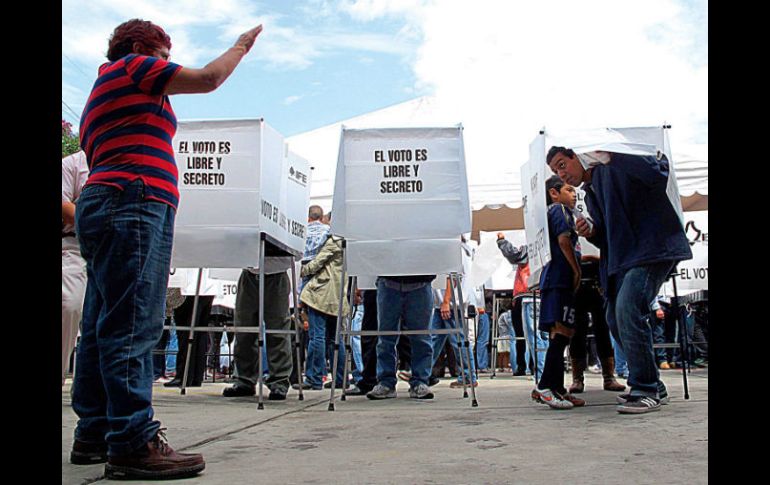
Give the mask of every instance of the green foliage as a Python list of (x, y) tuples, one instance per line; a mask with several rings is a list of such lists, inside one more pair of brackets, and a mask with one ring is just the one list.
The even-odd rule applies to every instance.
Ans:
[(72, 154), (80, 150), (79, 141), (79, 136), (72, 133), (72, 125), (68, 122), (62, 118), (62, 158)]

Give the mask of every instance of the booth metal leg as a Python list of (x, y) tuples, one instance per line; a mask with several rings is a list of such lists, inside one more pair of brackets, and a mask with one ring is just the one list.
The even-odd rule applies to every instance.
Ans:
[[(449, 275), (450, 283), (450, 288), (455, 317), (455, 327), (453, 330), (459, 329), (462, 324), (461, 320), (462, 316), (462, 310), (458, 310), (457, 301), (455, 294), (455, 290), (456, 286), (453, 273)], [(462, 344), (457, 338), (459, 350), (460, 372), (461, 381), (463, 385), (463, 398), (468, 398), (467, 387), (467, 383), (465, 375), (465, 360), (463, 354)], [(451, 345), (451, 338), (455, 337), (456, 338), (458, 334), (449, 334), (450, 342)]]
[[(351, 335), (346, 331), (343, 336), (343, 345), (346, 350), (343, 377), (342, 390), (340, 399), (342, 401), (346, 401), (346, 391), (349, 385), (348, 380), (349, 371), (353, 365), (352, 360), (352, 354)], [(351, 310), (347, 318), (346, 330), (352, 329), (352, 320), (354, 312), (357, 286), (357, 277), (351, 277), (349, 305)], [(336, 374), (336, 366), (334, 371)]]
[(492, 365), (492, 373), (489, 379), (493, 379), (496, 377), (497, 361), (497, 353), (498, 329), (497, 320), (499, 316), (498, 301), (496, 296), (493, 292), (493, 309), (492, 322), (490, 322), (490, 331), (492, 347), (491, 363)]
[(188, 347), (185, 362), (185, 366), (181, 384), (181, 395), (186, 395), (186, 384), (189, 371), (192, 351), (194, 338), (195, 325), (197, 318), (197, 313), (202, 275), (202, 268), (199, 268), (195, 294), (194, 298), (193, 307), (190, 325), (190, 330), (188, 334)]
[(672, 306), (674, 309), (680, 331), (680, 353), (682, 360), (682, 373), (684, 392), (684, 398), (689, 401), (689, 392), (686, 367), (687, 368), (689, 361), (689, 356), (687, 350), (687, 330), (686, 326), (679, 303), (676, 282), (676, 275), (678, 274), (675, 269), (671, 276), (674, 295), (672, 298)]
[(535, 292), (533, 292), (533, 313), (532, 317), (533, 327), (533, 335), (534, 363), (534, 376), (535, 384), (537, 385), (539, 381), (539, 374), (541, 371), (538, 364), (538, 342), (539, 338), (537, 302), (537, 296)]
[(295, 325), (295, 350), (298, 368), (297, 371), (298, 387), (299, 391), (298, 400), (303, 402), (304, 398), (302, 386), (303, 382), (303, 368), (301, 358), (301, 335), (302, 327), (301, 320), (299, 316), (300, 305), (297, 287), (296, 267), (295, 266), (296, 260), (292, 256), (291, 273), (291, 283), (293, 304), (294, 302), (293, 318)]
[[(464, 341), (464, 349), (468, 364), (469, 375), (471, 380), (470, 384), (472, 400), (472, 407), (478, 407), (478, 403), (475, 390), (473, 379), (474, 370), (470, 354), (470, 344), (468, 323), (463, 312), (464, 307), (464, 303), (462, 295), (461, 281), (459, 275), (455, 275), (455, 287), (457, 290), (457, 299), (455, 307), (460, 315)], [(454, 290), (452, 296), (455, 296)], [(462, 348), (461, 350), (461, 357), (462, 355)], [(463, 370), (463, 377), (464, 375), (464, 368)]]
[(257, 392), (258, 400), (258, 410), (264, 409), (263, 398), (262, 394), (263, 388), (263, 358), (262, 353), (265, 351), (263, 347), (266, 342), (266, 331), (264, 319), (264, 285), (265, 279), (264, 275), (265, 253), (265, 241), (263, 236), (260, 240), (259, 257), (259, 264), (258, 315), (259, 322), (258, 323), (259, 328), (258, 349), (257, 355), (258, 363), (258, 388)]

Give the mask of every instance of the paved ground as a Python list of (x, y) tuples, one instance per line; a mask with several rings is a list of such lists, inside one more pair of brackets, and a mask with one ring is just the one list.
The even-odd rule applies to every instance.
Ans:
[[(167, 438), (175, 449), (203, 453), (208, 466), (200, 476), (175, 483), (206, 484), (300, 483), (305, 484), (349, 483), (450, 484), (564, 483), (569, 482), (600, 484), (707, 483), (708, 461), (708, 371), (702, 368), (689, 374), (690, 400), (684, 400), (681, 371), (662, 371), (673, 401), (658, 412), (639, 416), (619, 415), (614, 408), (615, 393), (601, 391), (601, 376), (587, 374), (587, 407), (568, 411), (556, 411), (528, 400), (532, 382), (529, 377), (482, 377), (477, 391), (479, 407), (472, 409), (470, 399), (462, 399), (462, 390), (450, 389), (448, 379), (434, 387), (435, 401), (411, 401), (406, 383), (398, 383), (399, 399), (373, 402), (363, 397), (349, 397), (343, 402), (338, 401), (334, 412), (327, 411), (329, 391), (306, 391), (306, 400), (298, 401), (294, 390), (284, 402), (265, 401), (265, 410), (257, 411), (255, 398), (221, 398), (222, 383), (189, 389), (186, 396), (156, 384), (153, 400), (157, 418), (168, 428)], [(62, 390), (62, 484), (105, 483), (103, 465), (77, 466), (67, 463), (76, 417), (70, 408), (69, 384)]]

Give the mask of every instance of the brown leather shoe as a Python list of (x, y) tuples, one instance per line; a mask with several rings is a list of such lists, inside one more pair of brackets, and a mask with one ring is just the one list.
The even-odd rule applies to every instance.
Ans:
[(162, 430), (142, 448), (127, 455), (115, 456), (110, 456), (105, 467), (105, 477), (113, 479), (172, 479), (190, 477), (196, 475), (205, 468), (205, 463), (201, 454), (189, 454), (177, 453), (169, 445)]
[(608, 357), (601, 360), (603, 378), (603, 386), (604, 390), (617, 392), (621, 392), (625, 390), (626, 386), (618, 382), (617, 381), (614, 376), (614, 372), (615, 364), (614, 357)]
[(70, 463), (78, 465), (85, 465), (103, 463), (107, 461), (107, 444), (103, 442), (99, 443), (87, 443), (76, 439), (74, 441), (70, 456)]
[(578, 359), (571, 359), (571, 363), (573, 379), (573, 383), (571, 385), (568, 390), (569, 393), (583, 393), (585, 385), (584, 382), (584, 372), (586, 369), (586, 359), (576, 360)]

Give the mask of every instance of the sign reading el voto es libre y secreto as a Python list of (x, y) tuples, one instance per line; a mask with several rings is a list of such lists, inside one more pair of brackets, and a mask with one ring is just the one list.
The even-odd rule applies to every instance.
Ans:
[(459, 234), (471, 231), (470, 210), (461, 126), (450, 127), (426, 128), (343, 129), (335, 183), (332, 224), (332, 231), (348, 239), (348, 267), (351, 274), (360, 275), (433, 274), (461, 269)]
[[(259, 233), (264, 232), (299, 255), (303, 251), (306, 204), (309, 199), (309, 185), (304, 187), (307, 193), (304, 197), (287, 198), (289, 164), (283, 136), (260, 119), (254, 120), (225, 120), (180, 122), (173, 142), (179, 174), (180, 201), (176, 217), (172, 267), (238, 268), (258, 266)], [(307, 162), (300, 160), (296, 169), (308, 174)], [(286, 206), (290, 203), (304, 205), (301, 211)]]

